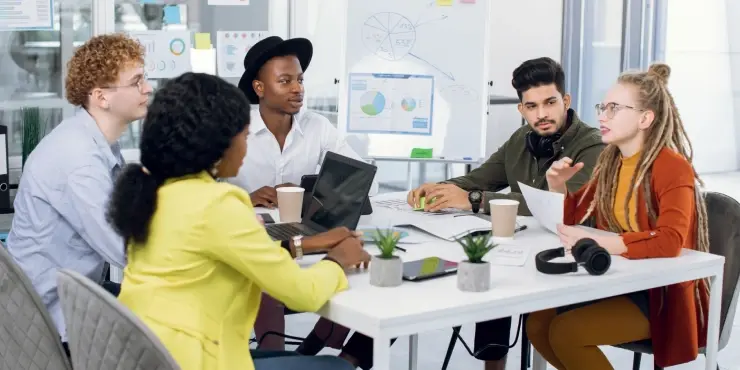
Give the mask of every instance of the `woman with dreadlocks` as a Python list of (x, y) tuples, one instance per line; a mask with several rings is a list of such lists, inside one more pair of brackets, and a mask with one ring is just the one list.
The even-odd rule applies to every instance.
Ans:
[[(559, 225), (558, 233), (564, 248), (569, 249), (580, 239), (590, 238), (611, 253), (631, 259), (677, 257), (683, 248), (708, 252), (708, 240), (706, 206), (700, 192), (701, 183), (692, 164), (692, 148), (674, 101), (666, 86), (671, 69), (665, 64), (654, 64), (645, 72), (629, 72), (622, 74), (607, 94), (605, 101), (597, 106), (603, 143), (607, 144), (596, 165), (591, 181), (576, 193), (567, 193), (565, 184), (583, 165), (565, 157), (552, 165), (546, 174), (550, 191), (566, 194), (564, 210), (564, 225)], [(651, 339), (656, 364), (662, 367), (671, 366), (691, 361), (697, 357), (699, 347), (705, 346), (708, 299), (708, 284), (703, 281), (692, 281), (568, 307), (535, 312), (529, 316), (526, 329), (532, 343), (548, 362), (560, 370), (597, 369), (614, 369), (598, 347)], [(615, 235), (597, 234), (571, 225), (581, 224), (588, 221)]]

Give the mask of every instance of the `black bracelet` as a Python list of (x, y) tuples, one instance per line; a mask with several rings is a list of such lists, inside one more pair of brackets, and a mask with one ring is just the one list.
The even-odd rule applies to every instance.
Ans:
[(340, 262), (339, 262), (335, 259), (327, 255), (321, 260), (325, 260), (333, 262), (340, 266), (340, 268), (344, 268)]

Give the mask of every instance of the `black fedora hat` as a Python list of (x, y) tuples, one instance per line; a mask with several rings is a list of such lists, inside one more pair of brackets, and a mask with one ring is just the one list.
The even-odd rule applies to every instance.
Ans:
[(284, 40), (278, 36), (270, 36), (260, 41), (252, 46), (245, 56), (244, 61), (244, 66), (245, 70), (239, 82), (238, 87), (244, 92), (248, 99), (253, 104), (257, 104), (259, 99), (252, 86), (252, 82), (256, 77), (258, 71), (265, 63), (275, 56), (290, 55), (296, 55), (303, 70), (305, 71), (309, 65), (312, 58), (313, 50), (312, 44), (308, 39), (302, 38), (295, 38)]

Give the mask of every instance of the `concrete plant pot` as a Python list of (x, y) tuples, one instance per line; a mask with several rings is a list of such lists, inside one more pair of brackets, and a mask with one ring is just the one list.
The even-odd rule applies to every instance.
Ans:
[(491, 280), (491, 267), (489, 262), (473, 263), (467, 261), (459, 262), (457, 274), (457, 286), (459, 290), (469, 292), (482, 292), (490, 290)]
[(378, 256), (373, 256), (370, 265), (370, 284), (379, 287), (395, 287), (401, 285), (402, 281), (402, 261), (400, 257), (394, 256), (389, 259), (381, 258)]

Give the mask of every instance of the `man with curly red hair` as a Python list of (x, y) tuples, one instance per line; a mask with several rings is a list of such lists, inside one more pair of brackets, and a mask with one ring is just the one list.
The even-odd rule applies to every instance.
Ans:
[(147, 111), (148, 98), (152, 90), (144, 75), (144, 50), (137, 41), (119, 33), (94, 37), (76, 50), (68, 65), (68, 73), (65, 83), (67, 100), (78, 109), (75, 115), (64, 120), (39, 143), (26, 162), (14, 202), (15, 214), (7, 242), (8, 251), (29, 277), (56, 325), (66, 349), (66, 329), (57, 290), (57, 270), (72, 269), (100, 283), (115, 295), (121, 287), (104, 280), (106, 262), (122, 268), (125, 263), (124, 242), (111, 228), (105, 218), (105, 210), (117, 173), (124, 164), (118, 141), (131, 122), (143, 118)]

